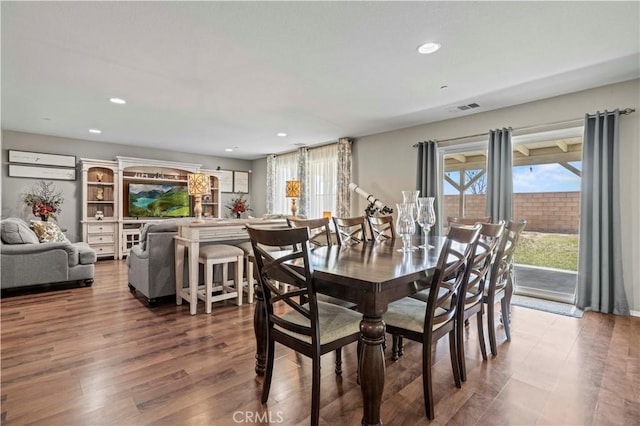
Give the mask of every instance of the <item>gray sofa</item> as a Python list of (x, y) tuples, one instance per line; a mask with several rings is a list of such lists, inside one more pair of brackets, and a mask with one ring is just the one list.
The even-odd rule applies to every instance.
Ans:
[(175, 267), (174, 242), (173, 238), (177, 233), (177, 221), (169, 220), (164, 222), (145, 224), (141, 231), (141, 243), (132, 248), (127, 258), (128, 272), (128, 284), (131, 291), (137, 291), (146, 297), (149, 306), (155, 306), (160, 298), (175, 295)]
[(4, 289), (54, 283), (76, 281), (83, 281), (86, 286), (92, 285), (94, 277), (96, 254), (94, 250), (85, 243), (72, 243), (67, 240), (60, 242), (47, 242), (41, 243), (36, 235), (25, 221), (19, 218), (7, 218), (0, 221), (0, 234), (1, 238), (0, 255), (0, 287)]

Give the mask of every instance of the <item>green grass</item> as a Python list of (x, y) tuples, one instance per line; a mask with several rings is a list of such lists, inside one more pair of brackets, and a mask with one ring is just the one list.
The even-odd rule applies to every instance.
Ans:
[(534, 232), (524, 232), (521, 236), (514, 257), (514, 263), (553, 268), (573, 271), (577, 271), (578, 257), (578, 235), (574, 234), (550, 234)]

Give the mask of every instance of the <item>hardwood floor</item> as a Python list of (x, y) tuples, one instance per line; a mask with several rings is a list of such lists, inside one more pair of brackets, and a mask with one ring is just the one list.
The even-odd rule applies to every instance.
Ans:
[[(70, 287), (24, 294), (6, 293), (1, 302), (1, 423), (7, 425), (231, 425), (241, 423), (309, 424), (311, 367), (308, 359), (278, 345), (270, 400), (264, 407), (260, 405), (261, 380), (254, 373), (253, 305), (215, 304), (212, 315), (205, 314), (201, 303), (196, 316), (190, 316), (188, 303), (178, 306), (171, 302), (150, 309), (128, 291), (125, 261), (102, 261), (97, 264), (94, 287)], [(468, 380), (459, 390), (454, 387), (446, 338), (437, 345), (433, 370), (436, 417), (432, 424), (490, 425), (499, 424), (530, 425), (631, 425), (640, 423), (640, 319), (588, 313), (581, 320), (513, 306), (512, 342), (504, 342), (504, 333), (499, 329), (499, 355), (482, 363), (473, 322), (467, 329), (466, 346)], [(423, 408), (420, 346), (405, 340), (405, 356), (393, 363), (388, 350), (382, 417), (386, 425), (428, 424)], [(321, 409), (322, 425), (360, 425), (362, 403), (360, 391), (355, 381), (356, 355), (354, 344), (343, 351), (343, 377), (334, 376), (332, 353), (323, 357)]]

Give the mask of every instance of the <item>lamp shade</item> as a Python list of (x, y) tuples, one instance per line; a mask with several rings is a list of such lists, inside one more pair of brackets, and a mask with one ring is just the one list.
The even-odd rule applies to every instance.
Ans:
[(202, 173), (192, 173), (187, 175), (188, 194), (194, 196), (201, 196), (206, 195), (210, 193), (210, 179), (209, 175)]
[(300, 181), (296, 180), (288, 180), (290, 181), (286, 181), (286, 197), (289, 198), (296, 198), (300, 197), (301, 189), (301, 185)]

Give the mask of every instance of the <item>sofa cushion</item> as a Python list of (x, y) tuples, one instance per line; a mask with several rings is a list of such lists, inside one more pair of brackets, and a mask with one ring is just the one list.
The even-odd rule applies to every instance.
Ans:
[(8, 218), (3, 220), (2, 221), (0, 227), (0, 236), (3, 242), (7, 244), (38, 244), (39, 242), (38, 238), (25, 221), (19, 218)]
[(44, 221), (32, 221), (31, 225), (37, 237), (41, 243), (48, 242), (70, 242), (56, 223), (52, 222)]

